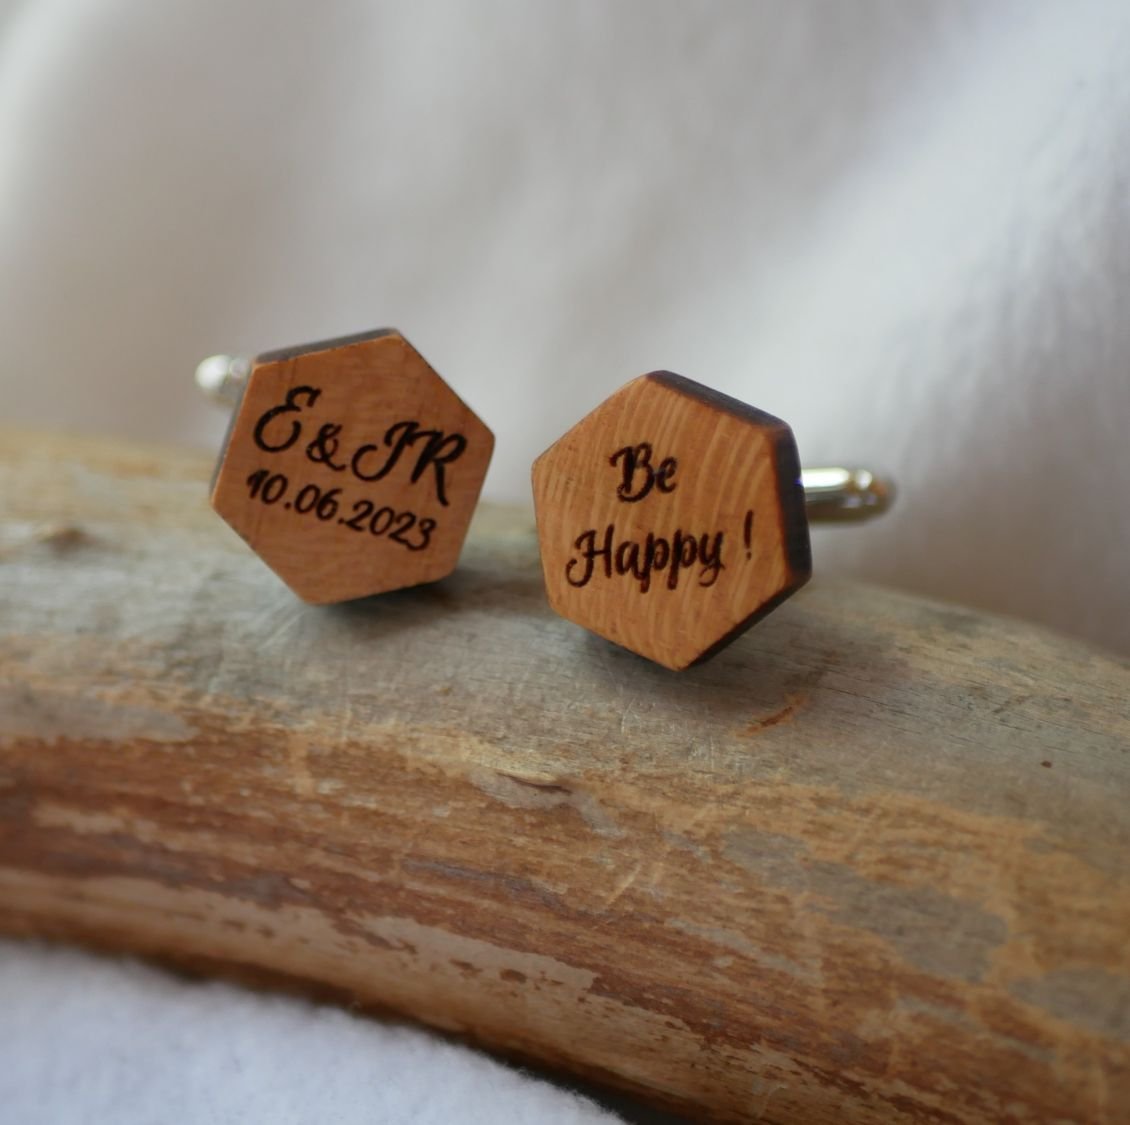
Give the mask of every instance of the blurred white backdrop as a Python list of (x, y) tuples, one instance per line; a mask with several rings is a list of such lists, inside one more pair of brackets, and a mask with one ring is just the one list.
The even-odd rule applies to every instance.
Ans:
[(641, 371), (667, 366), (789, 419), (808, 463), (846, 460), (888, 469), (902, 485), (898, 510), (875, 527), (820, 533), (815, 565), (1035, 619), (1130, 653), (1130, 463), (1124, 433), (1130, 418), (1130, 11), (1124, 0), (918, 0), (752, 2), (449, 0), (379, 3), (356, 0), (0, 0), (0, 423), (95, 431), (218, 449), (225, 421), (190, 383), (196, 360), (215, 351), (251, 352), (386, 324), (399, 326), (497, 432), (488, 496), (527, 500), (530, 460), (608, 392)]
[[(888, 469), (902, 486), (898, 508), (878, 526), (818, 534), (815, 565), (1031, 618), (1130, 653), (1130, 9), (1126, 0), (615, 0), (402, 0), (0, 0), (0, 424), (62, 428), (218, 448), (226, 420), (192, 388), (195, 361), (215, 351), (252, 352), (382, 325), (399, 326), (497, 432), (488, 496), (527, 501), (529, 462), (573, 421), (635, 373), (667, 366), (789, 419), (808, 463), (842, 459)], [(228, 1010), (204, 1003), (190, 1018), (155, 985), (138, 1011), (110, 971), (55, 961), (45, 980), (34, 950), (10, 949), (11, 1004), (36, 1064), (6, 1074), (6, 1107), (22, 1121), (50, 1120), (53, 1105), (82, 1105), (90, 1121), (135, 1122), (175, 1089), (182, 1120), (215, 1125), (243, 1097), (274, 1088), (284, 1058), (296, 1121), (331, 1090), (337, 1107), (369, 1120), (375, 1082), (393, 1088), (420, 1122), (450, 1122), (450, 1064), (439, 1045), (406, 1068), (375, 1026), (332, 1076), (308, 1056), (303, 1012), (279, 1002), (296, 1029), (250, 1013), (235, 1039)], [(464, 1096), (465, 1121), (514, 1107), (489, 1072)], [(579, 1113), (545, 1091), (525, 1120), (569, 1122)], [(56, 977), (91, 1010), (85, 1019), (43, 1001)], [(163, 1067), (167, 1022), (193, 1050)], [(127, 1051), (105, 1033), (106, 1019), (129, 1029)]]

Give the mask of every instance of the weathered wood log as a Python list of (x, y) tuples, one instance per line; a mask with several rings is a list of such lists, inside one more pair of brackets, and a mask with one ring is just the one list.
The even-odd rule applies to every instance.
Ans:
[(0, 440), (0, 925), (9, 934), (44, 934), (226, 971), (259, 970), (403, 1014), (709, 1119), (796, 1122), (1127, 1121), (1130, 1088), (1130, 666), (1034, 628), (861, 586), (819, 580), (710, 664), (676, 675), (591, 636), (547, 611), (529, 516), (484, 509), (456, 574), (439, 584), (330, 609), (300, 605), (206, 506), (207, 458), (89, 442), (6, 434)]

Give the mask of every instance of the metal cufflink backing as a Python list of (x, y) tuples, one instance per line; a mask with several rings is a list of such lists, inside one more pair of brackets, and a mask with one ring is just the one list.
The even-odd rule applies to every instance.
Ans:
[(235, 409), (211, 486), (211, 506), (300, 598), (311, 603), (334, 603), (442, 579), (455, 568), (493, 451), (493, 434), (397, 330), (384, 329), (266, 353), (252, 360), (215, 355), (198, 365), (195, 382), (210, 396)]
[(681, 670), (713, 656), (801, 587), (812, 575), (808, 521), (854, 521), (880, 514), (890, 505), (892, 489), (868, 470), (833, 468), (801, 470), (793, 433), (783, 421), (682, 376), (659, 370), (631, 381), (588, 414), (535, 461), (532, 479), (541, 557), (550, 605), (559, 615), (668, 668)]

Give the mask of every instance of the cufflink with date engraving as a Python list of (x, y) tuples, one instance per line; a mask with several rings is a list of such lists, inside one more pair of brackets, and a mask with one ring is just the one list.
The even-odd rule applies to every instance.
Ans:
[(884, 512), (892, 498), (890, 488), (867, 470), (801, 469), (792, 430), (781, 420), (684, 377), (660, 370), (630, 381), (568, 431), (533, 463), (532, 480), (542, 565), (550, 604), (559, 615), (668, 668), (681, 670), (711, 657), (798, 590), (812, 575), (808, 520), (857, 520)]
[(198, 366), (195, 380), (206, 392), (235, 408), (211, 486), (211, 506), (300, 598), (309, 603), (334, 603), (437, 580), (454, 570), (493, 453), (493, 434), (398, 331), (386, 329), (265, 353), (250, 361), (215, 355)]

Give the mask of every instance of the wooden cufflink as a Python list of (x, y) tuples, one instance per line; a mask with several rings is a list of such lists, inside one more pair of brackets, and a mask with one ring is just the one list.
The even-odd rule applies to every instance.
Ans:
[(216, 355), (197, 367), (197, 383), (214, 397), (234, 404), (233, 417), (211, 486), (212, 507), (298, 596), (309, 603), (334, 603), (437, 580), (454, 570), (493, 451), (493, 435), (398, 331), (386, 329), (266, 353), (249, 362)]
[(886, 509), (889, 490), (865, 470), (825, 469), (802, 472), (792, 431), (781, 420), (676, 374), (661, 371), (641, 376), (620, 389), (567, 432), (533, 464), (532, 479), (541, 556), (550, 605), (560, 615), (667, 668), (682, 670), (715, 654), (800, 588), (811, 576), (808, 518), (859, 519)]

